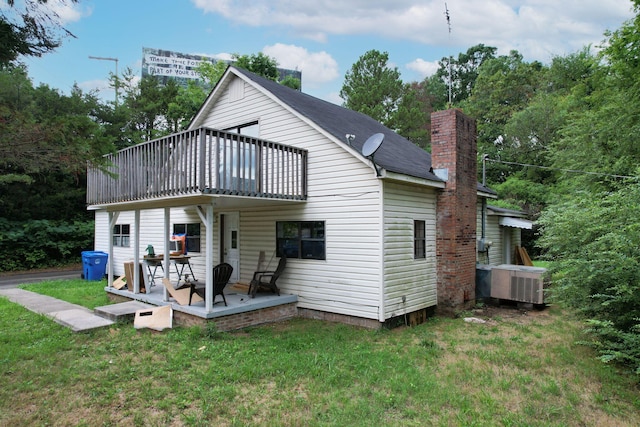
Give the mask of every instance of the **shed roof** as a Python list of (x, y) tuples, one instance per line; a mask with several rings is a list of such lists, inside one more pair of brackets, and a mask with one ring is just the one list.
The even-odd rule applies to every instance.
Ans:
[(501, 226), (518, 228), (525, 229), (533, 229), (533, 222), (525, 218), (527, 217), (526, 213), (521, 211), (497, 207), (495, 206), (487, 205), (488, 215), (494, 215), (499, 217), (499, 223)]

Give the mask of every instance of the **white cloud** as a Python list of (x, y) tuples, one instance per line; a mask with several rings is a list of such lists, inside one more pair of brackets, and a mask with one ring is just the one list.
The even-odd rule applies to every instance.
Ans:
[(75, 3), (70, 0), (50, 0), (45, 3), (40, 4), (35, 2), (28, 4), (23, 1), (17, 0), (13, 6), (9, 6), (3, 2), (0, 4), (0, 8), (6, 16), (11, 22), (19, 22), (19, 17), (26, 14), (34, 18), (38, 21), (46, 25), (50, 24), (64, 26), (77, 21), (84, 17), (90, 16), (92, 12), (92, 8)]
[(80, 5), (68, 2), (57, 2), (47, 2), (48, 7), (56, 13), (64, 24), (78, 21), (82, 18), (91, 14), (91, 10), (87, 8), (88, 9), (81, 9)]
[(227, 61), (231, 61), (233, 58), (233, 54), (224, 52), (216, 53), (191, 52), (191, 54), (205, 57), (209, 58), (213, 58), (217, 60)]
[(445, 13), (445, 3), (439, 0), (397, 0), (392, 2), (385, 0), (318, 0), (311, 2), (283, 0), (192, 0), (195, 6), (207, 13), (218, 14), (231, 21), (248, 26), (284, 28), (295, 35), (323, 42), (336, 35), (369, 35), (414, 42), (434, 46), (471, 46), (481, 43), (499, 48), (499, 54), (506, 54), (511, 49), (517, 49), (529, 60), (548, 61), (551, 56), (573, 52), (588, 44), (600, 42), (604, 28), (616, 29), (624, 20), (633, 17), (632, 5), (629, 0), (488, 0), (450, 0), (447, 4), (451, 21), (451, 33), (449, 33)]
[(280, 68), (293, 69), (298, 70), (302, 72), (302, 82), (304, 88), (315, 87), (323, 83), (331, 82), (339, 77), (338, 70), (338, 63), (326, 52), (310, 52), (305, 48), (293, 45), (289, 45), (278, 43), (263, 48), (263, 53), (271, 57), (275, 58)]
[(419, 58), (407, 64), (406, 63), (406, 68), (414, 71), (418, 73), (422, 79), (429, 76), (433, 75), (437, 71), (439, 67), (439, 63), (436, 61), (426, 61)]
[(325, 101), (327, 101), (333, 103), (337, 105), (341, 105), (345, 102), (344, 101), (340, 96), (338, 92), (330, 92), (324, 97)]
[(40, 7), (44, 13), (50, 16), (57, 16), (57, 20), (62, 25), (66, 25), (72, 22), (77, 22), (82, 18), (91, 15), (92, 9), (88, 7), (85, 7), (78, 3), (74, 3), (69, 0), (51, 0), (40, 6)]

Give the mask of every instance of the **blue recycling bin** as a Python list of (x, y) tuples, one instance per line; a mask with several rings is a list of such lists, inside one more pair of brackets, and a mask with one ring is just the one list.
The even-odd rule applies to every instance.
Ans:
[(95, 281), (102, 280), (105, 274), (108, 257), (107, 253), (100, 251), (83, 251), (82, 253), (83, 275), (86, 280)]

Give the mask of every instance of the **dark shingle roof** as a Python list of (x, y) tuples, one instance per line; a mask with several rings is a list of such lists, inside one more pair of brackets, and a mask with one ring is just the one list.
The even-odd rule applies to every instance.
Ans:
[(311, 96), (241, 69), (235, 69), (267, 90), (287, 105), (313, 122), (340, 141), (347, 144), (346, 135), (351, 134), (356, 136), (351, 145), (360, 153), (362, 146), (369, 137), (376, 133), (383, 133), (385, 137), (383, 144), (375, 155), (375, 162), (389, 171), (437, 181), (442, 181), (429, 171), (431, 167), (431, 158), (430, 154), (370, 117), (363, 114)]
[[(340, 141), (347, 145), (346, 134), (356, 135), (351, 144), (361, 154), (363, 143), (372, 135), (376, 133), (383, 133), (385, 138), (383, 143), (375, 155), (375, 160), (378, 165), (389, 171), (429, 180), (438, 181), (443, 181), (431, 172), (431, 155), (410, 141), (366, 115), (308, 95), (242, 69), (234, 68), (235, 70), (261, 86), (276, 97), (282, 102), (310, 120)], [(478, 183), (478, 190), (494, 194), (492, 190)]]

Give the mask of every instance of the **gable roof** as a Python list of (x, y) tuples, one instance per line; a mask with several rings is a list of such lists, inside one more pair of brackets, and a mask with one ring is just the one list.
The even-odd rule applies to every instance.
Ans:
[[(350, 145), (359, 153), (363, 152), (362, 147), (367, 139), (375, 133), (381, 133), (385, 136), (384, 141), (375, 155), (375, 163), (388, 171), (438, 182), (444, 181), (433, 173), (431, 166), (431, 155), (410, 141), (365, 114), (342, 107), (290, 88), (255, 74), (246, 70), (230, 66), (225, 75), (230, 72), (234, 74), (243, 76), (268, 92), (289, 108), (303, 116), (340, 142), (347, 145), (346, 134), (356, 135)], [(495, 195), (494, 191), (478, 183), (478, 191)], [(194, 122), (201, 113), (202, 109), (194, 116)], [(209, 102), (208, 98), (202, 108)]]
[(375, 162), (380, 166), (389, 171), (435, 181), (443, 181), (430, 171), (431, 165), (431, 156), (427, 152), (370, 117), (363, 114), (314, 97), (242, 69), (234, 69), (267, 90), (285, 104), (317, 125), (342, 143), (347, 144), (346, 134), (356, 135), (350, 145), (361, 154), (363, 143), (372, 135), (376, 133), (383, 133), (385, 138), (383, 143), (375, 155)]

